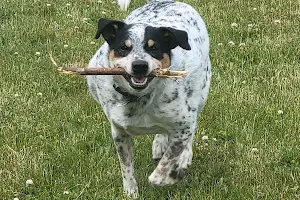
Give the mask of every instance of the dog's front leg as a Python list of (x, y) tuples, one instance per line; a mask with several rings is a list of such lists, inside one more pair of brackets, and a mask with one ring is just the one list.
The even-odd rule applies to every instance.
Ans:
[(134, 172), (133, 153), (133, 139), (131, 135), (126, 134), (124, 130), (123, 129), (112, 124), (112, 134), (119, 160), (123, 179), (123, 187), (125, 195), (128, 197), (136, 199), (138, 196), (138, 188), (137, 183), (134, 176)]
[(192, 147), (191, 149), (194, 134), (194, 130), (184, 130), (186, 131), (176, 133), (169, 136), (169, 145), (163, 156), (159, 162), (156, 168), (153, 173), (149, 177), (149, 182), (154, 185), (162, 186), (174, 184), (180, 180), (185, 176), (185, 172), (187, 168), (191, 163), (192, 155)]

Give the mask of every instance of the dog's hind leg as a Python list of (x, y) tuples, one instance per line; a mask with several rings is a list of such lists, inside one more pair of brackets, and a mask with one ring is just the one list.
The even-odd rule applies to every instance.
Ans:
[(134, 199), (138, 198), (138, 188), (136, 180), (134, 176), (134, 172), (133, 153), (133, 139), (131, 135), (126, 134), (124, 130), (123, 129), (112, 124), (112, 136), (114, 141), (120, 164), (123, 180), (123, 189), (126, 196)]
[(168, 135), (166, 134), (156, 134), (152, 145), (152, 157), (156, 165), (159, 162), (166, 150), (168, 146)]

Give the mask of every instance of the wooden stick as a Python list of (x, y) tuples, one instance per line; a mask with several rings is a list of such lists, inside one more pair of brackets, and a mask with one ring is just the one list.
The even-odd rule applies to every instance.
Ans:
[(69, 74), (86, 75), (126, 75), (126, 71), (122, 68), (84, 68), (68, 67), (64, 67), (66, 68), (62, 68), (60, 72), (62, 73)]
[[(67, 67), (58, 67), (57, 63), (55, 61), (50, 52), (49, 56), (51, 61), (58, 69), (60, 73), (68, 74), (83, 75), (116, 75), (131, 76), (122, 68), (87, 68)], [(187, 71), (172, 71), (169, 69), (157, 69), (151, 72), (148, 76), (152, 77), (167, 78), (181, 78), (187, 75)]]
[[(129, 76), (129, 74), (122, 68), (79, 68), (71, 67), (61, 68), (61, 73), (69, 74), (86, 75), (118, 75)], [(187, 74), (187, 72), (183, 71), (172, 71), (168, 69), (157, 69), (159, 70), (155, 70), (147, 76), (151, 76), (163, 78), (181, 78)]]

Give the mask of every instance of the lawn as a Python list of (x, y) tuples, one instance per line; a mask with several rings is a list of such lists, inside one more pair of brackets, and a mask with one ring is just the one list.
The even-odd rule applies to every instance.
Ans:
[[(185, 0), (198, 10), (206, 22), (211, 42), (211, 57), (214, 74), (209, 98), (206, 106), (199, 119), (199, 125), (194, 145), (194, 154), (193, 163), (184, 180), (175, 186), (159, 188), (151, 186), (148, 182), (148, 177), (155, 168), (151, 159), (151, 148), (152, 136), (141, 136), (135, 138), (135, 161), (136, 175), (139, 186), (141, 199), (151, 200), (216, 199), (300, 199), (300, 0), (253, 0), (249, 1), (195, 0)], [(121, 12), (113, 0), (79, 0), (75, 1), (57, 0), (48, 1), (34, 0), (2, 0), (0, 12), (1, 27), (0, 32), (0, 170), (0, 199), (79, 199), (122, 199), (122, 180), (117, 157), (110, 134), (110, 126), (101, 109), (88, 93), (86, 81), (83, 77), (60, 75), (48, 59), (48, 52), (52, 53), (57, 62), (85, 65), (103, 42), (94, 39), (98, 19), (103, 17), (118, 19), (122, 19), (133, 9), (143, 4), (142, 0), (133, 1), (128, 12)], [(34, 184), (25, 184), (30, 178)]]

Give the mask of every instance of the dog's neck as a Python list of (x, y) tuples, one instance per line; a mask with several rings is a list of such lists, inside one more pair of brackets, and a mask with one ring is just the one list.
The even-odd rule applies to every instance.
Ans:
[(128, 92), (124, 90), (120, 87), (115, 84), (113, 86), (116, 92), (117, 92), (124, 96), (125, 99), (131, 102), (135, 101), (139, 98), (141, 97), (139, 97), (134, 95), (129, 93), (130, 92)]
[(122, 95), (122, 101), (127, 104), (130, 103), (138, 104), (138, 105), (142, 104), (144, 106), (148, 103), (153, 101), (154, 95), (155, 97), (155, 92), (152, 90), (151, 90), (147, 93), (144, 94), (140, 96), (135, 95), (130, 93), (121, 87), (120, 88), (117, 84), (113, 84), (113, 88), (114, 88), (116, 92)]

